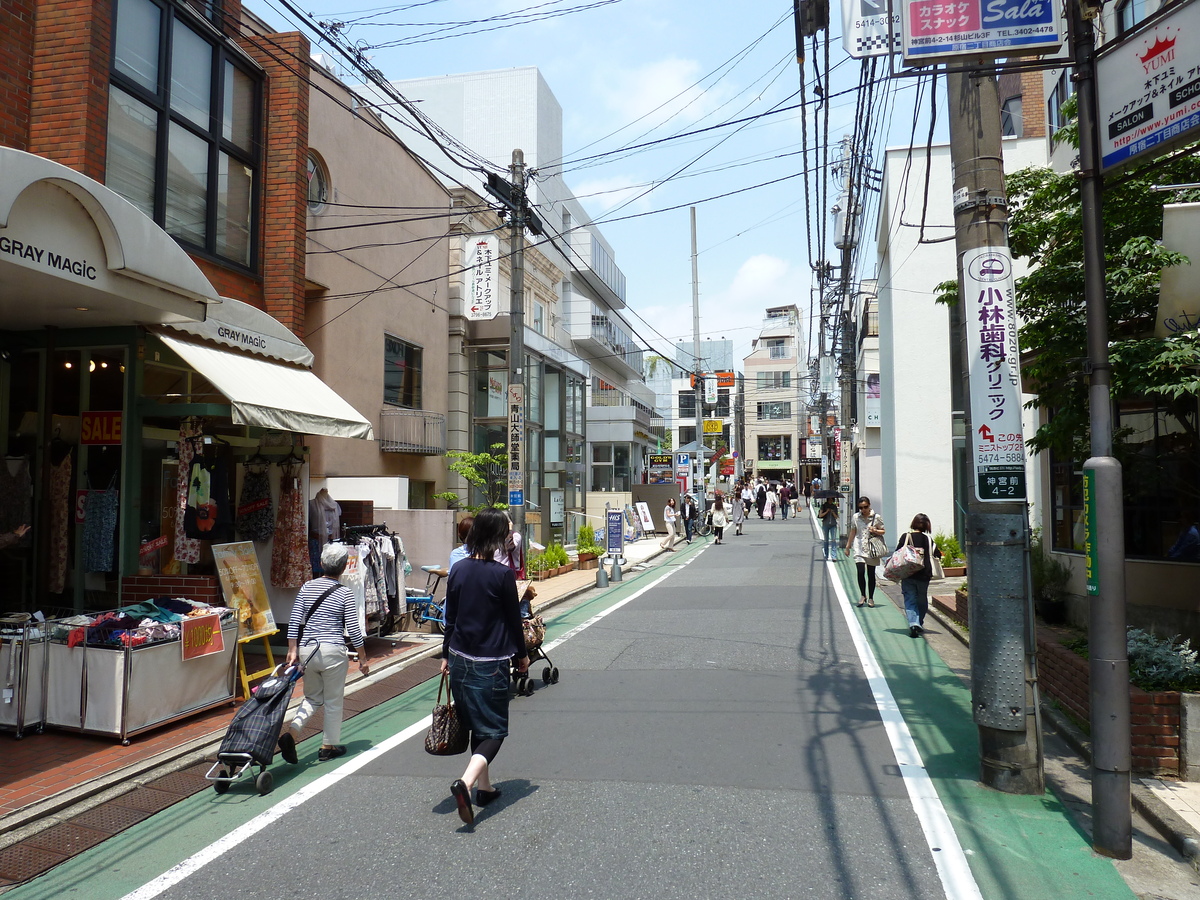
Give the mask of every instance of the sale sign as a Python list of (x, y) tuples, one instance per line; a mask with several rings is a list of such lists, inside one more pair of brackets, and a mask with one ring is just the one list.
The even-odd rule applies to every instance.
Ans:
[(190, 617), (181, 622), (181, 635), (182, 659), (186, 661), (220, 653), (224, 650), (223, 638), (219, 615), (214, 613), (210, 615)]
[(83, 411), (81, 415), (81, 433), (80, 442), (85, 445), (120, 445), (122, 441), (122, 427), (123, 415), (121, 411)]

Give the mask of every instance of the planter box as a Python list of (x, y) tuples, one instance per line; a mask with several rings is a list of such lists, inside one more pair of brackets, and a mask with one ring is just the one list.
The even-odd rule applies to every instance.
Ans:
[(595, 556), (585, 559), (581, 556), (579, 563), (579, 570), (589, 570), (598, 568), (598, 560)]
[(945, 578), (958, 577), (962, 577), (966, 575), (966, 566), (944, 566), (943, 570)]
[(947, 595), (936, 595), (931, 598), (933, 605), (958, 624), (965, 627), (969, 625), (969, 605), (968, 594), (961, 590), (956, 590), (952, 598)]

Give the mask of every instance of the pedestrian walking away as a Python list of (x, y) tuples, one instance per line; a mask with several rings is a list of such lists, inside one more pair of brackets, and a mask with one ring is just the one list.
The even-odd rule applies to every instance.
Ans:
[(327, 761), (345, 755), (346, 747), (340, 743), (345, 682), (349, 664), (346, 642), (347, 637), (358, 653), (358, 668), (365, 677), (369, 669), (354, 593), (336, 580), (344, 572), (348, 559), (348, 546), (340, 543), (330, 543), (323, 548), (320, 559), (324, 575), (309, 581), (300, 588), (289, 616), (288, 647), (285, 668), (298, 664), (306, 647), (303, 677), (304, 698), (279, 740), (280, 753), (288, 763), (297, 764), (296, 738), (316, 709), (322, 709), (322, 744), (318, 752), (318, 761)]
[(859, 608), (864, 605), (875, 607), (874, 596), (876, 584), (876, 570), (887, 550), (882, 538), (886, 531), (882, 517), (873, 511), (868, 496), (858, 497), (857, 510), (852, 519), (846, 543), (846, 553), (854, 557), (860, 594)]
[(764, 510), (767, 498), (767, 490), (765, 485), (760, 481), (756, 487), (755, 496), (755, 503), (758, 515), (760, 519), (764, 517)]
[(773, 483), (768, 489), (766, 493), (765, 508), (765, 518), (771, 520), (775, 520), (775, 515), (779, 505), (779, 496)]
[(809, 508), (812, 495), (813, 487), (811, 482), (805, 482), (804, 487), (804, 508)]
[(471, 755), (463, 774), (450, 785), (461, 821), (471, 826), (475, 822), (471, 791), (475, 788), (475, 805), (486, 806), (501, 795), (491, 782), (490, 767), (509, 732), (509, 685), (514, 658), (517, 673), (527, 672), (529, 660), (523, 634), (515, 572), (510, 567), (495, 560), (495, 553), (503, 548), (510, 531), (510, 520), (504, 511), (486, 508), (477, 515), (466, 542), (472, 554), (458, 564), (449, 576), (446, 599), (446, 623), (442, 648), (441, 673), (448, 674), (457, 711), (469, 733)]
[(728, 515), (722, 498), (719, 494), (714, 501), (711, 516), (711, 521), (715, 537), (715, 544), (723, 544), (723, 539), (724, 530), (728, 522)]
[(745, 520), (747, 509), (746, 504), (736, 499), (731, 503), (732, 517), (732, 522), (735, 527), (734, 535), (743, 535), (743, 525)]
[(660, 544), (664, 551), (669, 552), (675, 552), (674, 547), (676, 536), (676, 522), (677, 518), (676, 507), (676, 500), (670, 497), (663, 511), (664, 526), (666, 531), (666, 535)]
[(825, 559), (836, 561), (837, 557), (839, 514), (837, 502), (832, 498), (826, 498), (817, 513), (822, 528), (824, 539), (823, 547)]
[(790, 507), (790, 503), (792, 496), (788, 486), (785, 482), (780, 488), (779, 493), (779, 498), (780, 510), (782, 515), (782, 519), (786, 520)]
[(895, 549), (898, 550), (907, 543), (924, 551), (924, 568), (901, 580), (901, 585), (910, 637), (917, 638), (924, 630), (923, 625), (928, 609), (928, 591), (929, 583), (933, 576), (932, 558), (941, 556), (941, 552), (931, 537), (932, 529), (928, 516), (919, 512), (912, 521), (909, 531), (900, 540)]

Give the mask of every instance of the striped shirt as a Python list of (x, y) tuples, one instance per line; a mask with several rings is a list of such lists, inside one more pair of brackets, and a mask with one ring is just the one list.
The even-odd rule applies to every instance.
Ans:
[[(355, 595), (348, 587), (339, 585), (321, 604), (309, 619), (305, 627), (302, 645), (325, 644), (343, 645), (347, 636), (355, 649), (362, 647), (364, 641), (359, 624)], [(331, 578), (321, 577), (309, 581), (303, 585), (298, 593), (290, 615), (288, 634), (289, 640), (297, 639), (301, 624), (309, 609), (328, 589), (338, 583)]]

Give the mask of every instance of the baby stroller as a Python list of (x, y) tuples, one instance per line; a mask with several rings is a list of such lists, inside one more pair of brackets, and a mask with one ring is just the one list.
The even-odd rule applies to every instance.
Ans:
[(302, 667), (297, 665), (285, 669), (281, 665), (276, 667), (272, 674), (254, 689), (251, 696), (236, 713), (218, 750), (217, 761), (206, 774), (218, 794), (227, 793), (229, 786), (256, 764), (260, 771), (253, 781), (258, 794), (266, 796), (273, 788), (273, 775), (265, 768), (272, 763), (283, 725), (283, 721), (297, 681), (302, 673)]
[(545, 625), (541, 615), (531, 615), (522, 620), (526, 649), (530, 662), (530, 669), (524, 673), (518, 673), (514, 666), (512, 676), (518, 695), (531, 696), (534, 690), (532, 674), (534, 661), (544, 660), (547, 664), (542, 671), (542, 681), (546, 686), (559, 682), (559, 671), (544, 650)]

